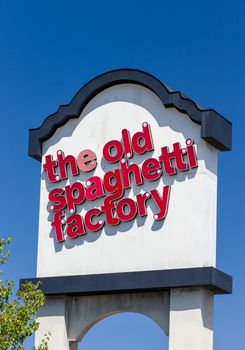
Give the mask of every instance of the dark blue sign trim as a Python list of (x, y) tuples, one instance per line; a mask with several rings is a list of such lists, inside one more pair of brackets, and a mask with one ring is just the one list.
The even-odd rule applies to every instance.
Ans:
[(202, 268), (190, 268), (163, 270), (136, 272), (132, 272), (105, 274), (83, 275), (56, 277), (36, 278), (20, 279), (20, 287), (25, 281), (30, 281), (34, 283), (41, 281), (41, 289), (46, 296), (65, 295), (93, 295), (117, 293), (147, 292), (154, 291), (167, 291), (173, 288), (200, 287), (204, 287), (215, 294), (232, 294), (232, 277), (224, 273), (213, 267), (204, 267)]
[(178, 91), (172, 91), (165, 85), (153, 76), (145, 72), (132, 69), (121, 69), (108, 72), (96, 77), (81, 88), (68, 105), (61, 105), (57, 112), (47, 117), (39, 128), (29, 130), (29, 155), (41, 162), (42, 152), (42, 143), (53, 135), (58, 128), (66, 124), (70, 119), (79, 117), (82, 111), (89, 101), (99, 93), (105, 89), (117, 84), (130, 83), (138, 84), (150, 89), (158, 96), (166, 108), (174, 107), (179, 111), (188, 115), (192, 121), (201, 125), (201, 137), (206, 141), (221, 151), (226, 151), (231, 150), (232, 142), (232, 123), (212, 109), (203, 109), (190, 99), (182, 94)]

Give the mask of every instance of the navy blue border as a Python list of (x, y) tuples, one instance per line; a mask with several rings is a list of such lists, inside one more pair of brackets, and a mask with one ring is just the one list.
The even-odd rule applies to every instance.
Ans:
[(34, 283), (41, 282), (41, 289), (46, 296), (65, 295), (71, 296), (74, 295), (91, 295), (140, 292), (167, 291), (173, 288), (203, 287), (211, 291), (215, 294), (232, 294), (232, 277), (213, 267), (202, 267), (200, 268), (190, 268), (163, 270), (136, 272), (132, 272), (105, 274), (84, 275), (56, 277), (34, 278), (20, 279), (20, 287), (25, 282), (30, 281)]
[(231, 150), (232, 144), (232, 123), (212, 109), (203, 109), (190, 99), (182, 94), (178, 91), (172, 91), (155, 77), (145, 72), (133, 69), (121, 69), (108, 72), (98, 76), (81, 88), (68, 105), (61, 105), (57, 112), (47, 117), (39, 128), (29, 130), (29, 150), (27, 154), (41, 162), (42, 152), (42, 143), (51, 137), (59, 127), (67, 123), (70, 119), (79, 117), (86, 104), (97, 94), (103, 90), (114, 85), (126, 83), (135, 83), (146, 87), (153, 91), (161, 100), (166, 108), (172, 107), (176, 108), (180, 112), (188, 114), (192, 121), (201, 125), (201, 137), (220, 151), (226, 151)]

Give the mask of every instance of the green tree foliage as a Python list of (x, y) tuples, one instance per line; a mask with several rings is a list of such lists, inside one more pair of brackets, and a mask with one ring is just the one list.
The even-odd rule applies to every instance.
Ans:
[[(0, 269), (0, 350), (24, 350), (23, 344), (27, 337), (31, 336), (38, 327), (39, 325), (36, 320), (38, 309), (44, 304), (45, 298), (42, 292), (39, 288), (39, 284), (33, 284), (28, 282), (23, 285), (21, 290), (18, 290), (14, 296), (13, 291), (14, 284), (12, 280), (5, 282), (1, 279), (2, 271)], [(5, 240), (0, 238), (0, 267), (8, 261), (9, 253), (6, 249), (12, 238)], [(49, 334), (45, 338), (36, 350), (47, 350), (48, 346)]]

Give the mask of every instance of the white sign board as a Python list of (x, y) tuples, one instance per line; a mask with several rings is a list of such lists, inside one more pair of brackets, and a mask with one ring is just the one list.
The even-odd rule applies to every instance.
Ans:
[[(151, 90), (138, 84), (123, 83), (106, 88), (89, 101), (77, 119), (71, 119), (57, 130), (42, 146), (41, 188), (38, 251), (37, 277), (95, 274), (105, 273), (155, 270), (194, 267), (215, 266), (216, 238), (217, 155), (217, 149), (201, 138), (201, 125), (192, 121), (188, 115), (180, 112), (175, 108), (166, 108), (158, 96)], [(101, 211), (107, 197), (112, 194), (105, 190), (103, 180), (100, 185), (104, 194), (99, 197), (99, 186), (94, 191), (96, 199), (90, 201), (86, 196), (81, 204), (75, 204), (73, 214), (71, 209), (72, 203), (68, 202), (68, 207), (58, 201), (69, 196), (75, 201), (79, 194), (75, 189), (72, 193), (73, 183), (83, 184), (84, 191), (94, 184), (89, 179), (104, 179), (106, 173), (119, 169), (122, 180), (122, 167), (128, 167), (134, 163), (139, 169), (142, 180), (142, 185), (132, 171), (129, 180), (130, 186), (123, 191), (121, 197), (112, 202), (114, 206), (111, 212), (115, 217), (120, 216), (119, 223), (115, 225), (108, 223), (109, 212)], [(78, 174), (73, 176), (71, 164), (67, 162), (67, 179), (60, 179), (60, 169), (58, 165), (58, 155), (64, 159), (71, 154), (77, 161)], [(86, 213), (93, 208), (97, 208), (96, 215), (89, 217), (88, 221), (102, 226), (96, 232), (88, 229), (84, 220)], [(91, 171), (82, 171), (84, 150), (91, 150), (94, 156), (85, 163), (85, 167), (95, 161), (95, 165)], [(52, 171), (58, 180), (50, 181), (47, 169), (47, 159), (52, 159), (55, 165)], [(84, 233), (76, 227), (76, 222), (68, 218), (74, 215), (79, 215), (83, 223)], [(175, 170), (173, 174), (168, 174), (167, 160), (162, 156), (174, 151), (176, 146), (174, 156), (169, 158), (169, 166)], [(197, 159), (197, 164), (191, 164), (193, 160), (187, 151), (189, 141)], [(62, 208), (61, 214), (54, 225), (55, 212), (53, 208), (59, 204)], [(148, 130), (151, 135), (151, 144), (147, 149), (144, 138)], [(120, 160), (113, 162), (106, 160), (104, 156), (108, 152), (114, 160), (117, 156)], [(160, 164), (158, 169), (157, 164), (150, 165), (144, 162), (153, 158)], [(137, 153), (130, 142), (136, 133), (135, 143), (139, 148)], [(59, 218), (62, 240), (57, 239)], [(144, 168), (144, 174), (158, 178), (155, 180), (148, 180), (142, 174)], [(128, 146), (125, 138), (126, 132), (122, 130), (127, 130), (130, 135)], [(55, 201), (49, 194), (54, 193), (59, 200)], [(176, 156), (179, 146), (183, 156)], [(187, 170), (180, 169), (183, 164), (187, 165)], [(132, 150), (131, 155), (127, 154), (127, 147)], [(110, 147), (109, 141), (118, 141)], [(140, 154), (140, 146), (145, 153)], [(162, 218), (155, 216), (161, 212)], [(130, 211), (134, 212), (131, 220)], [(120, 154), (121, 150), (120, 143), (124, 154)], [(74, 238), (70, 237), (74, 230)], [(117, 179), (110, 179), (112, 183)], [(144, 203), (143, 196), (147, 197)]]

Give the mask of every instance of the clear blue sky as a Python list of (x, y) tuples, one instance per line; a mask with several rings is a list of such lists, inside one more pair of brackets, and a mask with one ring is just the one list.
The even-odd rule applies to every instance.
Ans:
[[(215, 302), (215, 332), (214, 341), (216, 350), (244, 349), (245, 301), (245, 257), (244, 200), (245, 194), (243, 177), (245, 173), (244, 148), (245, 121), (244, 114), (245, 74), (245, 4), (244, 0), (168, 1), (127, 1), (94, 1), (0, 0), (0, 76), (1, 152), (1, 209), (0, 236), (12, 235), (14, 239), (11, 245), (12, 256), (4, 276), (13, 278), (17, 282), (20, 277), (31, 277), (35, 275), (36, 261), (40, 164), (27, 156), (28, 128), (39, 126), (45, 117), (56, 111), (59, 105), (68, 103), (81, 86), (96, 75), (115, 68), (138, 68), (153, 74), (172, 88), (183, 92), (205, 108), (212, 107), (233, 122), (233, 152), (220, 153), (219, 160), (218, 221), (217, 236), (217, 264), (220, 269), (234, 276), (234, 292), (232, 296), (217, 296)], [(165, 337), (152, 321), (137, 315), (125, 314), (104, 320), (89, 332), (80, 348), (84, 350), (113, 349), (164, 349)], [(31, 350), (31, 340), (26, 347)]]

